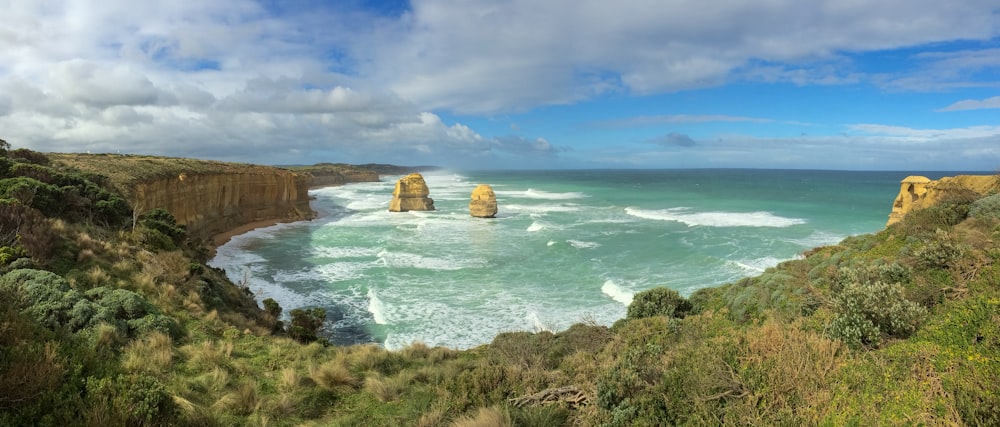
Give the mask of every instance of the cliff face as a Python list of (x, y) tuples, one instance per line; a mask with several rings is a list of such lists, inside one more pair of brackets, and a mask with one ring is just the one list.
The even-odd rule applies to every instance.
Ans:
[(261, 221), (293, 221), (313, 218), (314, 214), (309, 206), (308, 190), (310, 183), (310, 176), (289, 171), (275, 168), (242, 173), (238, 172), (195, 174), (182, 173), (170, 178), (160, 178), (134, 183), (129, 200), (138, 211), (145, 211), (156, 208), (163, 208), (173, 214), (178, 223), (186, 226), (190, 235), (197, 238), (206, 238), (246, 224)]
[(380, 177), (377, 171), (351, 165), (343, 164), (318, 164), (318, 165), (303, 167), (298, 167), (291, 169), (297, 172), (309, 173), (312, 176), (310, 188), (314, 188), (343, 185), (348, 183), (369, 182), (378, 182)]
[(891, 225), (899, 221), (908, 213), (912, 211), (932, 206), (951, 196), (957, 195), (961, 192), (973, 192), (983, 196), (987, 195), (992, 192), (1000, 191), (1000, 175), (960, 175), (953, 177), (945, 177), (934, 181), (922, 176), (910, 176), (901, 181), (901, 189), (894, 202), (887, 225)]

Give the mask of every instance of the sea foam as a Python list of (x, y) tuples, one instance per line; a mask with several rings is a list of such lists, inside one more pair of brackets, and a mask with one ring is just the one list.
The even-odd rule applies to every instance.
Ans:
[(717, 211), (703, 212), (691, 212), (690, 208), (682, 207), (658, 210), (648, 210), (629, 207), (624, 210), (629, 215), (640, 218), (652, 220), (681, 222), (689, 226), (734, 227), (786, 227), (807, 223), (805, 219), (781, 217), (767, 211), (747, 212), (721, 212)]
[(624, 289), (619, 286), (612, 280), (606, 280), (602, 286), (601, 291), (616, 301), (626, 306), (630, 305), (633, 299), (634, 295), (633, 293)]
[(551, 192), (542, 190), (538, 190), (529, 188), (528, 190), (518, 191), (507, 190), (505, 191), (496, 191), (496, 194), (500, 196), (506, 196), (514, 198), (524, 198), (544, 200), (562, 200), (577, 199), (589, 197), (587, 194), (580, 192)]
[(368, 310), (372, 315), (375, 323), (382, 325), (388, 324), (386, 317), (386, 304), (380, 299), (378, 297), (374, 290), (370, 289), (367, 294), (369, 301)]

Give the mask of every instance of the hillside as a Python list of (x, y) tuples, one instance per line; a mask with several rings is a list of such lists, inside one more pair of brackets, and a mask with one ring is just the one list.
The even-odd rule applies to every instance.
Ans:
[(911, 212), (881, 232), (848, 238), (836, 245), (817, 248), (754, 277), (699, 291), (687, 298), (663, 287), (637, 294), (625, 317), (611, 327), (581, 323), (559, 333), (512, 332), (498, 335), (492, 343), (464, 352), (415, 344), (394, 353), (375, 346), (329, 347), (320, 336), (323, 310), (293, 310), (287, 317), (273, 300), (256, 301), (251, 291), (204, 264), (204, 248), (167, 210), (139, 210), (122, 191), (130, 183), (203, 174), (214, 162), (134, 158), (136, 170), (124, 170), (100, 156), (49, 156), (3, 146), (0, 155), (0, 274), (0, 387), (0, 425), (290, 425), (547, 426), (570, 425), (1000, 425), (1000, 244), (1000, 195), (961, 190)]

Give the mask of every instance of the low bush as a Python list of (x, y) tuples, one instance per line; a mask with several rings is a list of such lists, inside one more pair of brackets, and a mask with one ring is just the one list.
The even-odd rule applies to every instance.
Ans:
[(927, 313), (923, 307), (905, 298), (903, 288), (899, 283), (870, 282), (866, 283), (850, 283), (844, 286), (843, 290), (834, 297), (833, 309), (836, 315), (827, 328), (829, 336), (842, 341), (852, 348), (877, 347), (880, 343), (883, 335), (901, 338), (905, 338), (914, 332)]
[(692, 305), (688, 300), (684, 298), (675, 290), (664, 287), (658, 287), (640, 292), (635, 295), (632, 302), (627, 308), (626, 319), (633, 319), (656, 316), (664, 316), (669, 317), (682, 318), (692, 309)]
[(326, 318), (326, 310), (322, 308), (311, 308), (309, 309), (294, 309), (290, 311), (291, 321), (288, 330), (289, 336), (301, 342), (306, 343), (318, 340), (318, 332)]

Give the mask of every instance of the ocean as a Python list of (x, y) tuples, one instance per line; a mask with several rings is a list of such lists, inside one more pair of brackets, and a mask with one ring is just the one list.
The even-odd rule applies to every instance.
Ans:
[[(259, 300), (273, 298), (285, 309), (323, 307), (329, 316), (321, 334), (335, 344), (376, 342), (394, 350), (416, 341), (462, 349), (488, 343), (500, 332), (559, 330), (581, 321), (609, 325), (622, 317), (635, 292), (659, 286), (671, 287), (686, 296), (697, 290), (758, 274), (784, 260), (794, 259), (810, 248), (836, 243), (848, 236), (882, 230), (902, 180), (909, 173), (782, 170), (631, 170), (424, 172), (437, 211), (393, 213), (387, 211), (396, 177), (384, 177), (383, 182), (354, 184), (312, 190), (313, 207), (323, 214), (316, 220), (266, 227), (236, 237), (219, 248), (210, 265), (221, 268), (236, 282), (246, 281)], [(471, 192), (479, 182), (490, 184), (497, 194), (499, 213), (495, 219), (472, 218), (467, 211)], [(948, 173), (924, 174), (933, 179)]]

